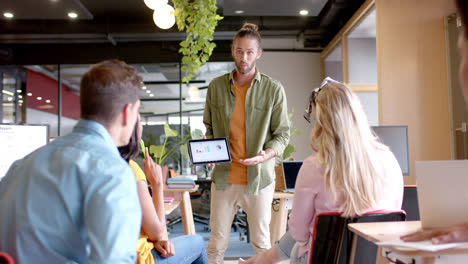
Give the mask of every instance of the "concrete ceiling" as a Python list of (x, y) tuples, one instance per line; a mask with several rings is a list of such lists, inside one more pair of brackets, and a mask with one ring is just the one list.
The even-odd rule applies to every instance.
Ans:
[[(4, 0), (0, 2), (0, 13), (11, 12), (16, 15), (11, 19), (0, 17), (0, 64), (63, 64), (92, 63), (110, 57), (117, 57), (132, 63), (148, 63), (179, 62), (181, 57), (178, 53), (178, 43), (185, 38), (185, 34), (177, 30), (175, 26), (168, 30), (157, 29), (152, 20), (152, 10), (146, 7), (142, 0)], [(242, 0), (217, 1), (218, 13), (225, 18), (219, 22), (214, 38), (217, 45), (210, 61), (230, 61), (230, 46), (233, 35), (245, 21), (258, 24), (262, 36), (269, 45), (264, 49), (287, 49), (320, 51), (359, 7), (365, 0), (260, 0), (250, 1)], [(309, 15), (303, 17), (298, 15), (300, 9), (309, 9)], [(67, 13), (76, 12), (79, 17), (74, 20), (69, 20)], [(235, 10), (243, 10), (244, 14), (236, 14)]]
[[(109, 58), (118, 58), (126, 61), (136, 68), (143, 76), (146, 88), (141, 94), (142, 103), (141, 112), (146, 116), (158, 116), (179, 111), (179, 89), (182, 89), (183, 112), (203, 108), (207, 84), (215, 77), (230, 71), (234, 68), (231, 57), (230, 48), (232, 37), (245, 21), (259, 24), (265, 50), (295, 50), (320, 52), (365, 0), (233, 0), (217, 0), (218, 13), (225, 18), (219, 22), (214, 38), (217, 45), (209, 62), (202, 66), (194, 79), (199, 82), (186, 85), (163, 83), (179, 80), (179, 63), (181, 56), (178, 52), (179, 42), (185, 38), (185, 34), (177, 30), (175, 26), (168, 30), (161, 30), (154, 25), (152, 18), (152, 11), (140, 0), (1, 0), (0, 8), (0, 65), (35, 65), (27, 67), (31, 70), (41, 71), (51, 77), (57, 76), (57, 64), (61, 65), (61, 78), (65, 83), (78, 91), (81, 76), (92, 63)], [(13, 19), (6, 19), (1, 15), (5, 12), (11, 12), (15, 15)], [(189, 94), (198, 87), (199, 102)], [(68, 12), (77, 12), (78, 18), (74, 20), (68, 18)], [(310, 13), (306, 16), (297, 15), (300, 9), (307, 9)], [(236, 10), (242, 10), (244, 14), (236, 14)]]

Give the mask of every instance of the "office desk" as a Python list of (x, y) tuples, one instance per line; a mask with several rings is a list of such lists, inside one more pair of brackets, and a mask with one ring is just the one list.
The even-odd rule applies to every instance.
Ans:
[[(425, 263), (429, 264), (436, 263), (468, 263), (468, 246), (459, 247), (435, 252), (424, 251), (416, 249), (397, 247), (387, 247), (387, 246), (380, 250), (380, 246), (378, 251), (389, 252), (388, 256), (393, 259), (396, 258), (403, 261), (403, 263)], [(380, 242), (398, 239), (400, 236), (414, 232), (420, 229), (421, 227), (420, 221), (406, 221), (401, 222), (389, 222), (367, 223), (359, 223), (349, 224), (348, 227), (351, 231), (369, 241), (374, 242)], [(389, 263), (383, 261), (384, 258), (378, 254), (376, 263)], [(355, 249), (354, 247), (351, 254), (354, 254)]]
[(273, 196), (274, 202), (276, 198), (280, 202), (277, 204), (273, 204), (271, 213), (270, 232), (270, 236), (271, 244), (273, 245), (275, 241), (279, 240), (283, 235), (286, 231), (288, 213), (289, 209), (286, 205), (290, 203), (291, 204), (294, 197), (294, 193), (276, 192), (276, 190)]
[(175, 198), (174, 204), (166, 205), (165, 203), (165, 210), (166, 214), (171, 212), (180, 204), (181, 217), (183, 226), (184, 234), (189, 235), (195, 234), (195, 229), (192, 210), (189, 192), (192, 192), (198, 190), (198, 184), (194, 188), (190, 189), (168, 189), (167, 186), (164, 186), (164, 196), (171, 196)]

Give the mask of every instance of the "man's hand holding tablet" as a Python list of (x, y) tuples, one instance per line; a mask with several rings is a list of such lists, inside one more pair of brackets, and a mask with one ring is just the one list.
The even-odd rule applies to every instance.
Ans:
[(212, 167), (214, 163), (231, 163), (231, 157), (228, 142), (226, 138), (220, 138), (208, 139), (204, 138), (200, 140), (189, 140), (188, 145), (189, 154), (192, 165), (206, 165)]

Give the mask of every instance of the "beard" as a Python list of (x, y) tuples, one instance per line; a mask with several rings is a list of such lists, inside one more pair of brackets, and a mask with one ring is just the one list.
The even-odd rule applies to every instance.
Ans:
[(254, 62), (251, 64), (247, 64), (247, 68), (242, 68), (242, 63), (236, 61), (235, 63), (237, 71), (242, 74), (246, 74), (250, 72), (255, 66), (255, 62)]

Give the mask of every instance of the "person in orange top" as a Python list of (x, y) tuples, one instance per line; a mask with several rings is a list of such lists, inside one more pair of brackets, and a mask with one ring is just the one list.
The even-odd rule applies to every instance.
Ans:
[[(166, 223), (163, 198), (163, 180), (161, 168), (158, 164), (154, 163), (149, 154), (147, 147), (145, 150), (144, 173), (133, 159), (139, 154), (139, 143), (141, 139), (142, 131), (142, 125), (139, 117), (128, 145), (119, 148), (122, 157), (127, 161), (134, 172), (137, 183), (137, 190), (142, 210), (142, 225), (140, 235), (137, 246), (137, 264), (144, 264), (162, 263), (173, 264), (182, 264), (186, 263), (203, 264), (208, 264), (206, 251), (202, 237), (198, 235), (186, 235), (175, 238), (172, 242), (165, 239), (166, 231)], [(147, 179), (152, 187), (152, 198), (149, 192), (148, 188)]]
[(285, 91), (280, 82), (260, 72), (256, 67), (256, 62), (262, 55), (261, 38), (256, 25), (246, 22), (234, 37), (232, 45), (232, 54), (236, 68), (230, 73), (217, 77), (211, 81), (208, 88), (203, 121), (206, 127), (206, 138), (229, 137), (229, 141), (232, 163), (215, 164), (212, 174), (210, 218), (211, 236), (208, 244), (207, 251), (210, 264), (224, 264), (224, 254), (228, 245), (228, 240), (232, 222), (235, 214), (241, 207), (247, 215), (253, 249), (257, 254), (271, 248), (269, 227), (271, 216), (271, 205), (273, 198), (275, 183), (274, 167), (275, 163), (275, 156), (281, 156), (289, 141), (289, 124)]

